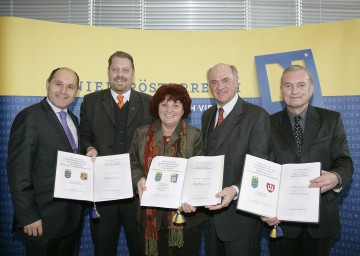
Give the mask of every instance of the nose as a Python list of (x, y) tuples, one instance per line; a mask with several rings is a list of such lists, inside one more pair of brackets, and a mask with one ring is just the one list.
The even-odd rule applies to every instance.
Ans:
[(297, 85), (293, 85), (291, 88), (291, 92), (292, 94), (296, 94), (298, 90)]
[(62, 85), (64, 86), (61, 86), (60, 91), (63, 95), (64, 94), (66, 93), (66, 88), (67, 90), (66, 86)]
[(220, 81), (217, 86), (217, 90), (222, 90), (224, 87), (224, 83)]
[(125, 73), (121, 70), (118, 70), (117, 74), (119, 77), (123, 77), (123, 73)]

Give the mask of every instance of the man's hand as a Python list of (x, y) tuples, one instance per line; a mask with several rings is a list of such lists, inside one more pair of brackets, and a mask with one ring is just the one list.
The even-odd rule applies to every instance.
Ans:
[(233, 199), (237, 194), (237, 192), (235, 188), (231, 187), (227, 187), (217, 194), (216, 193), (216, 197), (221, 197), (222, 199), (222, 200), (221, 204), (217, 205), (207, 206), (204, 207), (207, 208), (210, 210), (218, 210), (227, 207), (231, 203)]
[(93, 147), (88, 147), (87, 150), (86, 156), (92, 157), (91, 158), (93, 163), (94, 161), (95, 163), (96, 158), (98, 154), (97, 150)]
[(181, 212), (189, 213), (194, 212), (196, 211), (196, 207), (193, 206), (187, 203), (182, 203), (178, 210)]
[(144, 190), (145, 192), (146, 188), (146, 180), (145, 178), (141, 178), (138, 182), (137, 184), (137, 188), (140, 201), (141, 201), (142, 195)]
[(43, 233), (42, 224), (41, 218), (40, 220), (39, 220), (35, 222), (30, 224), (23, 227), (24, 233), (28, 235), (29, 236), (37, 237), (41, 237)]
[(323, 170), (321, 176), (318, 177), (314, 179), (310, 180), (310, 184), (309, 187), (312, 188), (320, 188), (322, 193), (326, 192), (332, 189), (340, 183), (339, 179), (337, 175), (333, 173), (326, 171)]
[(261, 217), (261, 219), (262, 221), (267, 223), (270, 226), (274, 226), (279, 224), (280, 222), (278, 218), (276, 217), (271, 217), (273, 218), (267, 217)]

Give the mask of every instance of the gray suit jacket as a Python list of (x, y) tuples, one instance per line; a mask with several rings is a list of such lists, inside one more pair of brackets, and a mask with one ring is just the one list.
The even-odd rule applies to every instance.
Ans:
[[(94, 146), (98, 152), (98, 156), (111, 155), (115, 136), (115, 118), (113, 105), (114, 101), (111, 95), (110, 89), (107, 89), (86, 95), (83, 100), (81, 107), (80, 118), (80, 134), (84, 153), (89, 146)], [(141, 126), (148, 124), (153, 120), (149, 113), (149, 104), (152, 96), (132, 90), (131, 93), (130, 100), (129, 113), (127, 125), (127, 151), (129, 150), (133, 135), (136, 129)]]
[[(300, 158), (289, 118), (286, 110), (271, 115), (271, 136), (272, 148), (271, 160), (280, 164), (293, 163), (321, 162), (322, 170), (338, 172), (342, 180), (342, 187), (345, 187), (350, 182), (353, 171), (353, 165), (342, 120), (339, 113), (309, 105), (306, 117), (305, 126), (304, 137), (302, 149), (302, 157)], [(310, 234), (313, 238), (319, 239), (331, 236), (340, 230), (340, 225), (338, 205), (338, 193), (332, 190), (321, 194), (320, 211), (320, 224), (308, 224), (307, 227)], [(285, 237), (295, 237), (300, 233), (301, 224), (286, 222), (280, 224)]]
[[(22, 227), (41, 219), (43, 226), (43, 237), (48, 239), (65, 236), (74, 232), (81, 225), (82, 209), (81, 203), (77, 201), (53, 199), (56, 166), (57, 154), (58, 150), (68, 152), (72, 152), (71, 146), (58, 118), (45, 99), (39, 103), (31, 106), (21, 111), (16, 117), (12, 126), (9, 140), (8, 153), (8, 164), (7, 169), (9, 185), (14, 207), (14, 229), (22, 230)], [(68, 112), (73, 120), (76, 127), (78, 126), (78, 120), (70, 111)]]
[[(213, 155), (225, 155), (225, 160), (223, 180), (223, 188), (234, 185), (239, 187), (242, 176), (245, 155), (250, 154), (268, 160), (270, 136), (270, 123), (268, 113), (260, 107), (249, 103), (239, 97), (237, 102), (234, 108), (224, 120), (220, 128), (222, 129)], [(226, 208), (213, 213), (217, 234), (221, 240), (226, 241), (237, 240), (252, 237), (261, 229), (262, 224), (259, 216), (252, 215), (242, 212), (236, 210), (236, 199)], [(202, 130), (205, 146), (205, 152), (208, 152), (209, 142), (210, 139), (208, 135), (210, 129), (214, 129), (210, 122), (215, 118), (217, 109), (216, 104), (204, 112), (202, 116)]]

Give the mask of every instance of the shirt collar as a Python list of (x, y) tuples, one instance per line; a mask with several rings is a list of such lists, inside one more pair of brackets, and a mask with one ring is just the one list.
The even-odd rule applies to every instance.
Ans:
[[(121, 95), (124, 96), (123, 102), (126, 103), (128, 101), (129, 101), (131, 93), (131, 89), (130, 89), (125, 93)], [(118, 102), (117, 96), (120, 94), (118, 94), (111, 89), (111, 94), (113, 98), (116, 101), (114, 102)]]
[(57, 107), (50, 101), (48, 97), (46, 99), (48, 103), (52, 109), (55, 113), (59, 113), (59, 112), (63, 111), (67, 113), (68, 112), (67, 108), (65, 109), (61, 109)]
[[(303, 110), (303, 112), (299, 113), (301, 114), (297, 116), (300, 116), (304, 121), (306, 118), (307, 112), (308, 108), (307, 108)], [(287, 109), (287, 112), (290, 119), (293, 120), (296, 115), (295, 114), (291, 112)]]
[(224, 109), (224, 118), (232, 111), (238, 100), (239, 97), (236, 93), (233, 98), (226, 104), (223, 106), (220, 106), (217, 102), (217, 109), (219, 109), (221, 107)]

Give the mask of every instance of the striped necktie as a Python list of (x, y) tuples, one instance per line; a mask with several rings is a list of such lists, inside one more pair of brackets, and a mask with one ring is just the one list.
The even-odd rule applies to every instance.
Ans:
[(221, 106), (218, 110), (219, 112), (217, 122), (215, 128), (216, 129), (220, 126), (223, 121), (224, 117), (223, 119), (223, 114), (224, 110)]

